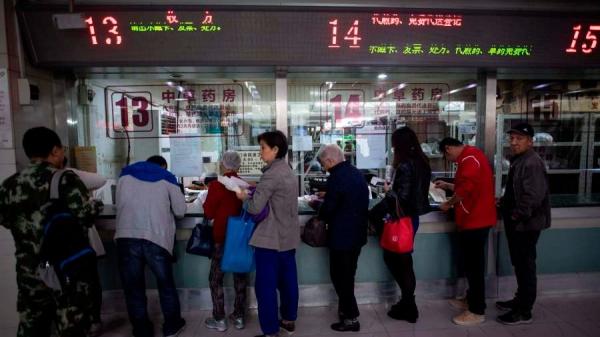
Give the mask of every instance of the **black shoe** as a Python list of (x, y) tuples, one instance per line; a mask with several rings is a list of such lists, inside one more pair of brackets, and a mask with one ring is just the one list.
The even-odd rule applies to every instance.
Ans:
[(282, 320), (279, 321), (280, 328), (287, 332), (289, 334), (291, 334), (295, 332), (295, 322), (293, 321), (287, 321), (285, 322)]
[(177, 326), (171, 331), (164, 331), (164, 336), (167, 337), (176, 337), (180, 335), (186, 327), (186, 321), (182, 318)]
[(515, 310), (513, 309), (517, 308), (517, 304), (518, 304), (516, 299), (510, 299), (512, 300), (504, 301), (497, 301), (496, 304), (497, 309), (504, 311)]
[(360, 331), (360, 324), (358, 320), (356, 319), (351, 320), (349, 319), (343, 319), (345, 320), (335, 323), (331, 324), (331, 329), (336, 331), (341, 332), (351, 331), (356, 332)]
[(408, 299), (403, 299), (396, 304), (391, 307), (387, 314), (390, 317), (396, 320), (403, 320), (407, 321), (411, 323), (416, 323), (419, 315), (417, 307), (413, 297)]
[(518, 310), (512, 310), (502, 315), (498, 316), (497, 320), (501, 323), (507, 325), (532, 324), (533, 320), (531, 312), (526, 312)]

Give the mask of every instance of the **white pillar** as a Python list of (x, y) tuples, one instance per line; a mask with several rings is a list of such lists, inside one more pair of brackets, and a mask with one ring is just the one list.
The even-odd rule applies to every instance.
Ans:
[(288, 104), (287, 79), (285, 78), (277, 78), (275, 83), (276, 103), (276, 129), (282, 131), (288, 137), (288, 133), (287, 102)]

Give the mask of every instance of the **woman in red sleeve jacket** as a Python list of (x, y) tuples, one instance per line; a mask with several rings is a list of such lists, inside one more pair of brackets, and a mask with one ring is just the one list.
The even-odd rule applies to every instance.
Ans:
[[(213, 303), (213, 316), (206, 319), (205, 324), (207, 328), (225, 332), (228, 327), (227, 318), (225, 317), (223, 283), (224, 274), (220, 267), (224, 249), (224, 245), (227, 222), (230, 216), (238, 216), (242, 208), (242, 202), (237, 198), (235, 193), (226, 189), (224, 185), (215, 180), (209, 184), (207, 198), (203, 205), (204, 215), (209, 219), (213, 219), (213, 236), (215, 248), (212, 258), (209, 280), (211, 295)], [(234, 273), (234, 286), (236, 294), (233, 313), (229, 317), (236, 329), (244, 329), (245, 323), (247, 274)], [(241, 160), (237, 152), (229, 151), (224, 153), (221, 163), (221, 169), (225, 177), (238, 177), (237, 172), (241, 164)]]
[(454, 191), (454, 195), (447, 201), (441, 204), (440, 208), (445, 211), (452, 207), (455, 209), (455, 219), (458, 231), (459, 246), (463, 254), (465, 272), (469, 286), (466, 300), (452, 300), (451, 305), (464, 311), (452, 319), (455, 324), (470, 326), (485, 322), (485, 247), (488, 240), (489, 229), (495, 225), (497, 220), (492, 170), (490, 165), (483, 152), (475, 147), (464, 145), (459, 141), (453, 138), (445, 138), (440, 142), (439, 146), (446, 159), (457, 163), (458, 167), (456, 173), (454, 183), (436, 182), (438, 187)]

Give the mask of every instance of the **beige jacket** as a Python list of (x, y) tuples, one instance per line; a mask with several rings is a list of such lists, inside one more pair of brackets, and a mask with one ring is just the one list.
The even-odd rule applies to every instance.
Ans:
[(250, 245), (257, 247), (282, 251), (287, 251), (298, 247), (300, 240), (300, 230), (298, 218), (298, 190), (297, 179), (287, 162), (283, 159), (277, 159), (263, 169), (263, 174), (256, 188), (254, 195), (248, 202), (248, 213), (257, 214), (269, 203), (270, 211), (267, 217), (263, 221), (258, 224), (250, 241)]

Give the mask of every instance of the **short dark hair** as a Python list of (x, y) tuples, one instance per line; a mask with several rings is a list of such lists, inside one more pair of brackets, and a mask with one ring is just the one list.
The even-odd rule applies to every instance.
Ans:
[(55, 146), (61, 148), (62, 144), (58, 135), (51, 129), (44, 127), (35, 127), (27, 130), (23, 137), (22, 144), (25, 152), (28, 158), (45, 158), (49, 156)]
[(276, 157), (278, 159), (283, 158), (287, 154), (288, 148), (288, 144), (286, 136), (280, 130), (271, 131), (265, 132), (261, 134), (257, 137), (258, 142), (263, 141), (270, 147), (272, 148), (276, 146), (278, 147), (278, 151)]
[(446, 146), (454, 146), (456, 147), (461, 146), (464, 144), (462, 142), (457, 139), (451, 137), (447, 137), (440, 141), (439, 144), (439, 150), (441, 154), (445, 153), (445, 150)]
[(167, 167), (167, 162), (165, 158), (159, 155), (155, 155), (150, 157), (145, 161), (150, 162), (156, 164), (162, 167), (162, 166)]

